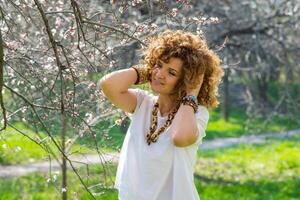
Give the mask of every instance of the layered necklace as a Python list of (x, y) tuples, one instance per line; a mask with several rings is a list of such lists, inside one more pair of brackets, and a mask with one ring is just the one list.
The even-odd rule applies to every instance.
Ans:
[(180, 103), (177, 104), (170, 112), (166, 121), (162, 127), (157, 130), (157, 115), (159, 107), (159, 105), (157, 101), (154, 105), (152, 112), (150, 129), (146, 136), (148, 146), (149, 145), (157, 141), (159, 136), (164, 130), (170, 126), (174, 118), (174, 117), (178, 110), (180, 106)]

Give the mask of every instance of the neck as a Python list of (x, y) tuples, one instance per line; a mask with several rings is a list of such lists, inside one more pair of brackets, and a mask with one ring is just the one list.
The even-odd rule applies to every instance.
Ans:
[(162, 117), (163, 116), (164, 116), (168, 114), (175, 105), (175, 102), (169, 97), (171, 96), (161, 95), (161, 93), (158, 97), (159, 109)]

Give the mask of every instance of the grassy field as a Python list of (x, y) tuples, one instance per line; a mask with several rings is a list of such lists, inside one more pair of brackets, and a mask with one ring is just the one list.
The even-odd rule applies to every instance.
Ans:
[[(41, 146), (31, 140), (27, 137), (21, 134), (9, 126), (6, 130), (1, 132), (0, 137), (0, 164), (4, 164), (4, 165), (25, 163), (32, 162), (39, 160), (48, 159), (49, 155), (49, 152), (46, 147), (44, 150)], [(55, 154), (59, 153), (57, 149), (51, 140), (46, 134), (41, 132), (40, 135), (43, 139), (39, 142), (42, 146), (43, 144), (52, 149)], [(95, 151), (89, 148), (84, 145), (76, 144), (70, 150), (70, 154), (78, 152), (83, 153), (95, 153)], [(14, 126), (19, 130), (20, 130), (33, 139), (37, 140), (37, 135), (33, 131), (28, 129), (21, 123), (16, 123)], [(56, 136), (55, 138), (59, 143), (59, 140)]]
[(247, 116), (244, 111), (237, 108), (232, 108), (230, 116), (228, 121), (226, 123), (223, 119), (221, 113), (218, 109), (210, 112), (210, 117), (206, 133), (206, 139), (212, 139), (222, 137), (220, 138), (229, 137), (238, 137), (244, 135), (254, 134), (257, 135), (262, 134), (268, 132), (279, 132), (288, 130), (299, 129), (300, 125), (300, 122), (295, 119), (289, 119), (285, 117), (276, 116), (266, 123), (265, 118), (259, 117), (249, 120)]
[(198, 186), (202, 199), (223, 200), (231, 199), (252, 200), (284, 200), (293, 200), (300, 199), (300, 137), (298, 136), (289, 139), (279, 140), (270, 140), (267, 144), (259, 145), (243, 145), (230, 148), (199, 152), (199, 157), (196, 169), (195, 181)]
[[(243, 145), (230, 148), (215, 150), (201, 150), (198, 154), (198, 159), (195, 170), (195, 184), (202, 200), (231, 200), (235, 199), (242, 200), (300, 200), (300, 136), (288, 139), (280, 140), (271, 140), (267, 143), (262, 145)], [(52, 175), (31, 174), (27, 176), (5, 180), (0, 180), (0, 200), (35, 199), (55, 199), (60, 198), (60, 174), (53, 173)], [(104, 174), (104, 169), (101, 165), (96, 165), (90, 166), (89, 171), (84, 167), (80, 168), (80, 174), (85, 182), (96, 196), (98, 200), (117, 200), (117, 191), (112, 188), (116, 166), (111, 164), (106, 166)], [(89, 195), (85, 192), (74, 174), (69, 173), (69, 183), (68, 194), (71, 199), (90, 199)], [(98, 183), (107, 183), (106, 187)], [(107, 174), (106, 181), (104, 175)]]

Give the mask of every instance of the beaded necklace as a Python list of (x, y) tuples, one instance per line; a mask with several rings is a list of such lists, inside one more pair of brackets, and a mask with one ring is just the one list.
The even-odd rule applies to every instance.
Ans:
[(174, 118), (174, 117), (178, 110), (180, 106), (180, 102), (176, 107), (174, 107), (168, 115), (168, 117), (166, 121), (162, 127), (157, 130), (157, 116), (159, 105), (157, 101), (154, 105), (152, 112), (151, 123), (150, 129), (147, 135), (146, 136), (148, 145), (157, 141), (159, 136), (164, 130), (170, 126)]

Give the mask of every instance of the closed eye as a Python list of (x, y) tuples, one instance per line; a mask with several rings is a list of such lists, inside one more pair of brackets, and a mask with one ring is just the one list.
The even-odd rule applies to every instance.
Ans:
[(173, 76), (176, 76), (176, 74), (172, 72), (168, 72)]

